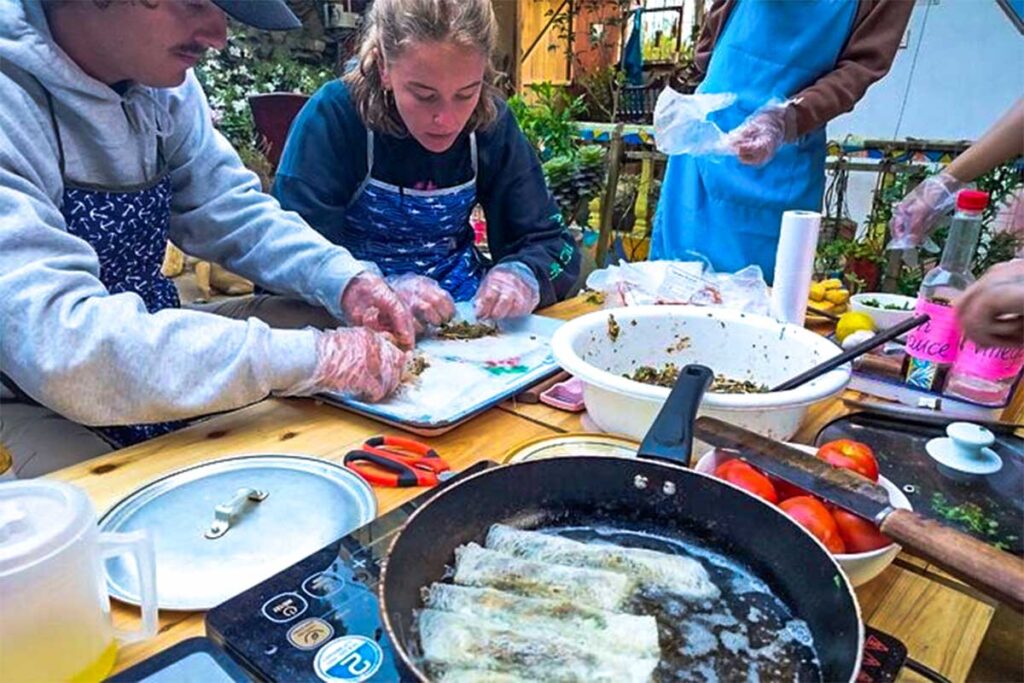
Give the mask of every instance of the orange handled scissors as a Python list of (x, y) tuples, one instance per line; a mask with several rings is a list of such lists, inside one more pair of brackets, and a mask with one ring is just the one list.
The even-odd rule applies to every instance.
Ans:
[(389, 436), (376, 436), (365, 441), (361, 448), (351, 451), (344, 456), (343, 463), (372, 484), (395, 487), (433, 486), (454, 476), (449, 465), (436, 451), (425, 444), (414, 440)]

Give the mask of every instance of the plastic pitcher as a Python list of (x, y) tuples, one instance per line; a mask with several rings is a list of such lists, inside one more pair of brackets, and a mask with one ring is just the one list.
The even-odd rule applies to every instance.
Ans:
[[(99, 533), (95, 510), (84, 491), (67, 484), (38, 479), (0, 483), (0, 680), (8, 683), (69, 681), (85, 683), (104, 679), (115, 663), (118, 643), (134, 642), (156, 636), (157, 619), (154, 551), (152, 541), (145, 532), (118, 534)], [(126, 554), (133, 556), (140, 576), (142, 625), (138, 631), (121, 631), (113, 628), (103, 566), (105, 559)]]

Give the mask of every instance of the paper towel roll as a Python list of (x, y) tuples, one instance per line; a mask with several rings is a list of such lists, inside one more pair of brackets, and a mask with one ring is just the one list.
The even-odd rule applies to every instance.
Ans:
[(780, 321), (803, 326), (812, 275), (822, 214), (816, 212), (792, 210), (783, 213), (777, 251), (771, 302), (771, 314)]

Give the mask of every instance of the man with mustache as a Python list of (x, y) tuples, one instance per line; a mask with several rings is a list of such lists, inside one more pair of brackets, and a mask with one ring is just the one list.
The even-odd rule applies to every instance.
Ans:
[[(214, 130), (205, 97), (191, 70), (206, 50), (225, 47), (227, 15), (260, 29), (289, 29), (300, 25), (282, 0), (7, 0), (0, 4), (0, 331), (0, 370), (4, 384), (0, 438), (14, 454), (18, 476), (37, 475), (108, 450), (164, 434), (196, 416), (241, 407), (270, 395), (309, 395), (330, 389), (371, 401), (383, 399), (397, 387), (414, 335), (412, 316), (388, 286), (342, 248), (332, 245), (266, 194), (223, 137)], [(174, 285), (159, 273), (168, 237), (187, 252), (221, 264), (290, 299), (287, 308), (304, 307), (308, 318), (273, 327), (258, 319), (238, 320), (180, 307)], [(285, 329), (316, 321), (328, 329)], [(340, 322), (363, 326), (337, 329)]]

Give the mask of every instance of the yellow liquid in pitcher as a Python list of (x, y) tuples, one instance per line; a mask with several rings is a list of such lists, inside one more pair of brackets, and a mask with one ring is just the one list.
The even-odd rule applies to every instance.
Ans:
[(97, 659), (79, 672), (71, 677), (70, 683), (98, 683), (106, 678), (112, 669), (115, 663), (118, 649), (116, 641), (112, 641), (103, 651)]

